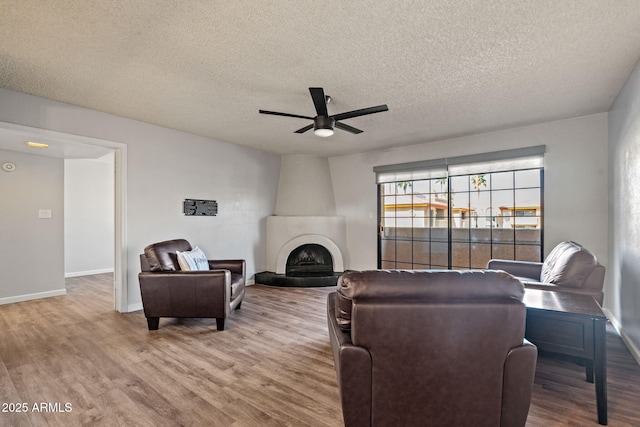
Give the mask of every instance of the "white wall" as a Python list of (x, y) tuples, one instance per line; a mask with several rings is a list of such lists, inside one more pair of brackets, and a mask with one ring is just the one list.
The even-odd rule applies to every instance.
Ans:
[(610, 318), (617, 326), (626, 342), (640, 364), (640, 138), (640, 62), (634, 70), (613, 104), (609, 114), (609, 173), (611, 189), (609, 201), (610, 229), (609, 244), (611, 254), (608, 269), (608, 278), (610, 285), (605, 292), (605, 302), (610, 311)]
[(65, 208), (64, 233), (65, 277), (71, 277), (109, 272), (113, 271), (114, 265), (114, 238), (115, 234), (114, 225), (114, 157), (112, 153), (99, 159), (64, 159), (64, 204)]
[[(16, 165), (15, 171), (11, 172), (0, 171), (0, 304), (65, 294), (63, 259), (63, 219), (64, 215), (63, 192), (63, 160), (29, 154), (0, 150), (0, 164), (10, 162)], [(39, 219), (40, 209), (51, 210), (51, 219)]]
[(284, 155), (281, 160), (281, 169), (277, 196), (276, 215), (300, 216), (336, 216), (335, 200), (332, 187), (329, 164), (327, 158), (307, 155)]
[[(142, 307), (137, 276), (140, 269), (138, 255), (147, 244), (166, 239), (184, 238), (201, 247), (210, 258), (244, 258), (247, 262), (247, 271), (250, 277), (266, 268), (266, 217), (274, 213), (281, 157), (256, 150), (186, 133), (6, 90), (0, 88), (0, 121), (124, 143), (127, 147), (127, 220), (128, 301), (131, 310)], [(182, 214), (182, 201), (186, 198), (218, 200), (219, 214), (214, 217), (187, 217)], [(25, 279), (19, 275), (17, 286), (24, 285)], [(61, 245), (59, 251), (61, 257), (64, 250)]]
[(356, 269), (369, 269), (377, 267), (377, 193), (374, 174), (372, 170), (374, 166), (440, 158), (531, 146), (546, 145), (545, 164), (545, 200), (544, 247), (545, 255), (558, 243), (564, 240), (574, 240), (592, 250), (605, 267), (608, 263), (607, 240), (608, 211), (606, 203), (608, 195), (607, 178), (607, 113), (583, 117), (417, 145), (329, 158), (337, 211), (337, 215), (347, 217), (347, 258), (345, 268)]

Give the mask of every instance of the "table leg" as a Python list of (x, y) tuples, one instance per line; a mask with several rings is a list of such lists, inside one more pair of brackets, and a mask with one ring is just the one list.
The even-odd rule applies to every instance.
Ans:
[(586, 381), (590, 383), (594, 383), (594, 377), (593, 372), (594, 368), (592, 360), (586, 360), (585, 358), (584, 362), (586, 377)]
[(593, 319), (594, 327), (594, 367), (596, 396), (598, 417), (599, 424), (603, 425), (607, 425), (607, 386), (606, 363), (606, 319), (601, 318)]

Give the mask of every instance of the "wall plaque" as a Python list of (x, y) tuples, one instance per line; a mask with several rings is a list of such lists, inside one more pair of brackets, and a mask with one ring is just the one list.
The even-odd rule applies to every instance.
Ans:
[(218, 212), (218, 206), (217, 201), (213, 200), (205, 200), (185, 199), (183, 203), (183, 211), (186, 216), (216, 216)]

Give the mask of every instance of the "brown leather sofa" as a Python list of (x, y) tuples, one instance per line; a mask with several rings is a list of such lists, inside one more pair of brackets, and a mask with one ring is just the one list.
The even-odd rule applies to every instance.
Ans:
[(192, 247), (187, 240), (177, 239), (155, 243), (147, 246), (140, 258), (142, 271), (139, 275), (140, 288), (145, 316), (146, 316), (149, 330), (158, 330), (160, 317), (190, 318), (216, 318), (217, 329), (221, 331), (225, 329), (225, 320), (234, 309), (239, 309), (245, 294), (246, 274), (244, 260), (208, 260), (210, 271), (181, 271), (177, 260), (176, 251), (190, 251)]
[(328, 296), (328, 324), (345, 425), (349, 427), (360, 426), (524, 426), (528, 415), (537, 355), (536, 347), (524, 339), (526, 309), (522, 301), (524, 290), (522, 283), (506, 272), (486, 271), (375, 271), (347, 272), (339, 278), (337, 291)]
[(519, 278), (526, 288), (539, 289), (562, 292), (591, 295), (601, 306), (603, 302), (603, 289), (605, 273), (605, 267), (600, 264), (592, 253), (579, 244), (571, 241), (563, 241), (552, 250), (543, 263), (506, 260), (489, 260), (488, 269), (505, 271)]

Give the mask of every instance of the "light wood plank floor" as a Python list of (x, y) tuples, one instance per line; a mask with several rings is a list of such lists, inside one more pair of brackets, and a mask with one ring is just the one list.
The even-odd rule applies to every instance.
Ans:
[[(15, 410), (10, 404), (27, 403), (27, 412), (0, 412), (0, 426), (342, 426), (342, 418), (325, 317), (326, 294), (333, 288), (280, 288), (257, 285), (249, 287), (241, 309), (228, 318), (226, 331), (216, 331), (215, 319), (161, 319), (159, 331), (148, 332), (142, 312), (123, 314), (113, 312), (111, 274), (67, 279), (68, 295), (40, 300), (0, 306), (0, 409)], [(527, 426), (597, 426), (594, 385), (584, 382), (584, 369), (568, 361), (543, 357), (538, 364), (531, 409)], [(640, 426), (640, 368), (611, 328), (608, 332), (609, 426)]]

